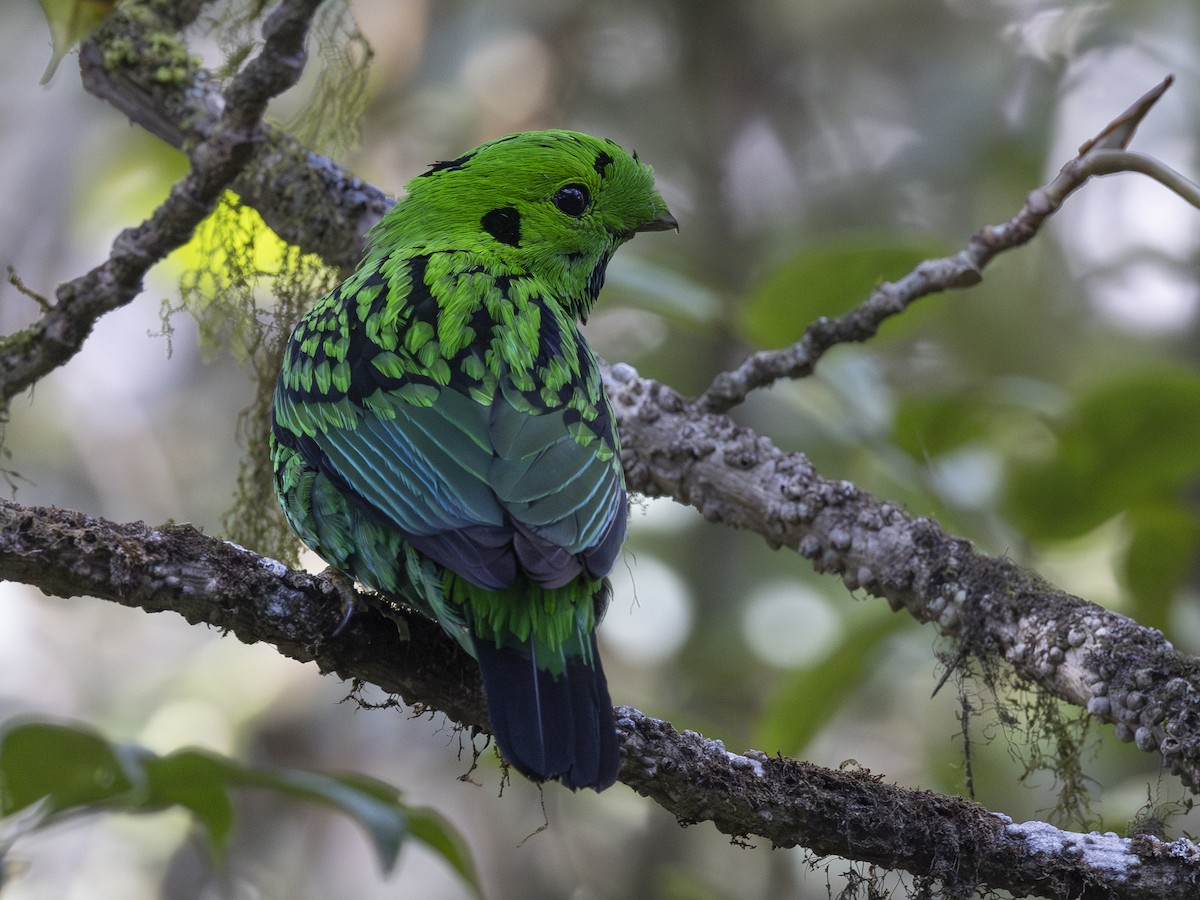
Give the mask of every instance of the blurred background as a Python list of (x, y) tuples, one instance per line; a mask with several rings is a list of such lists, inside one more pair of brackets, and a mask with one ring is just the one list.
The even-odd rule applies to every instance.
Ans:
[[(587, 333), (601, 355), (693, 395), (752, 349), (790, 343), (814, 317), (843, 311), (923, 258), (957, 251), (980, 225), (1007, 220), (1092, 134), (1170, 72), (1178, 77), (1132, 145), (1194, 177), (1200, 170), (1200, 8), (1191, 0), (1040, 2), (1036, 0), (752, 0), (740, 4), (676, 0), (355, 1), (349, 6), (373, 52), (359, 142), (348, 141), (338, 161), (394, 194), (429, 164), (511, 130), (563, 126), (614, 138), (652, 164), (681, 234), (642, 237), (620, 252)], [(1200, 213), (1149, 179), (1127, 174), (1089, 183), (1030, 246), (999, 258), (977, 288), (924, 299), (865, 346), (839, 347), (822, 360), (816, 377), (763, 392), (733, 414), (786, 449), (807, 452), (825, 477), (843, 478), (1040, 572), (1061, 587), (1162, 629), (1181, 650), (1200, 649), (1200, 349), (1197, 320)], [(706, 823), (682, 830), (669, 814), (620, 785), (597, 797), (515, 781), (503, 790), (491, 750), (466, 782), (471, 757), (446, 721), (341, 703), (351, 685), (218, 633), (91, 599), (61, 600), (0, 583), (0, 722), (28, 714), (75, 719), (159, 751), (199, 744), (248, 761), (370, 773), (443, 814), (464, 836), (488, 898), (821, 898), (841, 890), (851, 863), (731, 843)], [(1053, 751), (1031, 726), (1024, 697), (952, 681), (931, 700), (949, 643), (757, 538), (707, 525), (692, 508), (640, 500), (600, 641), (614, 699), (726, 743), (836, 766), (849, 759), (905, 786), (964, 793), (962, 704), (971, 705), (972, 779), (977, 800), (1016, 819), (1055, 817), (1062, 782), (1025, 764)], [(157, 266), (139, 300), (102, 320), (81, 354), (13, 403), (1, 460), (18, 501), (69, 507), (117, 520), (185, 521), (221, 535), (244, 445), (237, 424), (254, 391), (250, 376), (228, 355), (202, 351), (187, 312), (163, 320), (164, 303), (177, 306), (186, 257)], [(21, 867), (2, 895), (9, 898), (463, 898), (468, 890), (437, 856), (412, 846), (385, 877), (355, 824), (332, 813), (246, 793), (227, 873), (211, 871), (183, 813), (89, 818), (23, 839), (8, 856)], [(43, 295), (103, 260), (116, 233), (147, 215), (184, 170), (184, 159), (81, 90), (74, 54), (45, 88), (37, 84), (51, 52), (46, 21), (34, 0), (4, 4), (0, 37), (0, 261)], [(1150, 811), (1168, 818), (1169, 835), (1200, 830), (1175, 778), (1159, 776), (1158, 761), (1095, 727), (1080, 742), (1091, 793), (1082, 828), (1126, 832)], [(32, 322), (38, 308), (7, 283), (0, 285), (0, 334)], [(192, 48), (215, 66), (221, 46), (199, 31)], [(284, 122), (303, 104), (304, 85), (276, 105)]]

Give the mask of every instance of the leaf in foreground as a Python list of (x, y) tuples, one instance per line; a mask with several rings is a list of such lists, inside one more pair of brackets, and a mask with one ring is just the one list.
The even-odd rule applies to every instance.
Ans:
[(216, 863), (221, 863), (233, 832), (236, 817), (229, 790), (236, 788), (262, 788), (298, 800), (330, 806), (356, 821), (366, 831), (385, 871), (391, 871), (406, 839), (421, 841), (442, 858), (478, 893), (478, 883), (460, 837), (448, 824), (427, 809), (406, 807), (397, 788), (359, 774), (331, 775), (302, 770), (248, 766), (206, 750), (184, 749), (162, 756), (138, 746), (112, 743), (87, 726), (28, 720), (9, 722), (0, 733), (0, 817), (9, 818), (37, 806), (40, 815), (29, 817), (23, 833), (53, 824), (67, 817), (92, 812), (153, 813), (176, 805), (187, 809), (206, 834)]

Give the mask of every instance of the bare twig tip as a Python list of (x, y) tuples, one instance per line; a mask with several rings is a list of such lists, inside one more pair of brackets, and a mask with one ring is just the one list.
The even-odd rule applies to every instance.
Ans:
[(1098, 134), (1080, 146), (1078, 155), (1082, 156), (1094, 149), (1123, 149), (1127, 147), (1140, 123), (1163, 94), (1174, 82), (1174, 74), (1168, 74), (1160, 83), (1140, 97), (1134, 104), (1113, 120)]
[(50, 300), (26, 286), (13, 266), (9, 265), (7, 269), (8, 280), (18, 292), (32, 300), (44, 311), (49, 311), (53, 305)]

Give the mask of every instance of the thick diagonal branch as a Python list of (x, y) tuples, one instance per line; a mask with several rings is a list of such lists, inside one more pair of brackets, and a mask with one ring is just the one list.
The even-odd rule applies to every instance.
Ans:
[(0, 499), (0, 580), (23, 583), (64, 598), (91, 596), (152, 612), (174, 611), (193, 624), (205, 624), (232, 634), (245, 643), (269, 642), (284, 655), (351, 680), (361, 680), (446, 713), (468, 727), (488, 724), (477, 667), (436, 625), (416, 615), (400, 622), (379, 612), (365, 595), (348, 619), (340, 587), (224, 541), (208, 537), (189, 526), (150, 527), (140, 522), (121, 524), (67, 510), (26, 506)]
[(1200, 871), (1200, 848), (1184, 837), (1168, 844), (1153, 837), (1122, 839), (1113, 834), (1074, 834), (1039, 822), (1016, 823), (970, 802), (926, 791), (914, 791), (886, 783), (861, 767), (834, 770), (754, 751), (730, 754), (722, 744), (692, 732), (679, 733), (670, 725), (626, 706), (617, 710), (626, 758), (620, 779), (639, 793), (652, 798), (686, 824), (711, 820), (720, 831), (736, 837), (760, 836), (778, 847), (803, 846), (818, 855), (836, 855), (908, 872), (936, 884), (935, 896), (966, 897), (980, 884), (1021, 896), (1030, 895), (1077, 900), (1192, 898)]
[[(191, 167), (149, 219), (118, 234), (108, 259), (87, 273), (57, 288), (55, 303), (30, 327), (0, 341), (0, 407), (77, 353), (99, 316), (127, 304), (142, 291), (142, 278), (151, 267), (190, 238), (196, 226), (210, 213), (222, 194), (244, 168), (261, 136), (260, 118), (268, 101), (298, 80), (305, 58), (304, 41), (308, 23), (321, 0), (287, 0), (269, 17), (264, 28), (265, 43), (258, 57), (233, 79), (226, 93), (227, 101), (211, 129), (190, 151)], [(106, 28), (120, 27), (119, 15)]]
[(758, 533), (773, 546), (790, 548), (811, 561), (817, 571), (840, 575), (847, 588), (865, 590), (961, 642), (966, 650), (985, 659), (1005, 659), (1016, 675), (1116, 726), (1117, 737), (1162, 754), (1163, 760), (1193, 790), (1200, 788), (1200, 661), (1176, 651), (1160, 632), (1054, 588), (1009, 560), (976, 552), (969, 541), (946, 534), (934, 520), (913, 516), (845, 482), (822, 479), (802, 453), (784, 453), (768, 439), (688, 403), (668, 388), (640, 377), (627, 365), (609, 369), (605, 377), (622, 436), (623, 460), (630, 488), (650, 496), (664, 496), (698, 508), (708, 521)]

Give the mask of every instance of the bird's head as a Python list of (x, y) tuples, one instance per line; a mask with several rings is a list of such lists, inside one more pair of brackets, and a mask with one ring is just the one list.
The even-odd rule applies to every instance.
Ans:
[(372, 235), (375, 246), (390, 250), (398, 246), (472, 252), (538, 278), (570, 313), (585, 319), (602, 285), (607, 264), (616, 248), (640, 231), (677, 230), (677, 224), (655, 186), (651, 168), (613, 142), (568, 130), (514, 133), (485, 144), (453, 160), (443, 161), (409, 183), (407, 196), (379, 223)]

